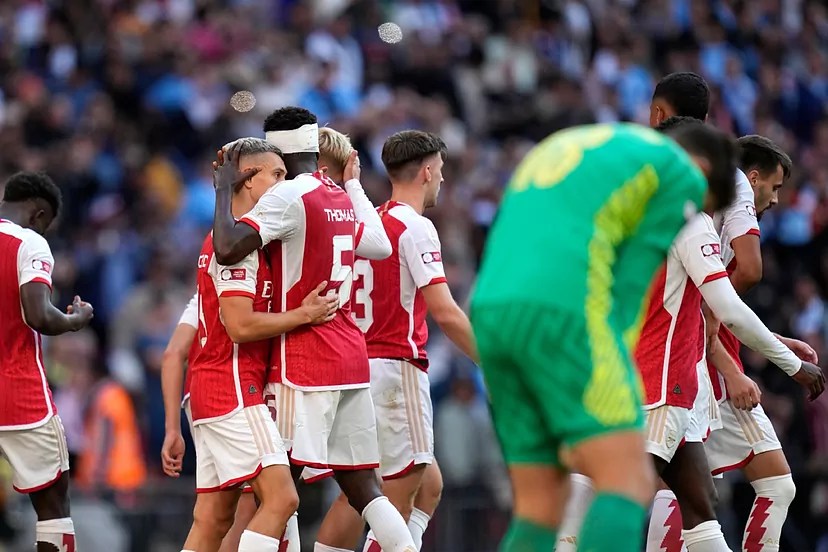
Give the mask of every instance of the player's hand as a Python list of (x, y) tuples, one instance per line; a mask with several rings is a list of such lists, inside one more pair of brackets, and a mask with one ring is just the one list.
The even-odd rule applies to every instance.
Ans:
[(818, 356), (815, 350), (807, 343), (797, 339), (781, 336), (777, 334), (774, 334), (779, 340), (803, 361), (815, 364), (819, 362)]
[(356, 150), (353, 150), (350, 154), (345, 166), (343, 174), (343, 183), (353, 179), (359, 180), (361, 175), (360, 161)]
[(808, 390), (809, 394), (809, 400), (813, 401), (825, 390), (825, 376), (821, 368), (807, 361), (803, 361), (800, 370), (792, 376), (795, 381)]
[(78, 320), (80, 324), (80, 328), (86, 326), (92, 319), (94, 315), (94, 310), (91, 304), (81, 300), (80, 296), (75, 296), (72, 304), (67, 307), (66, 312)]
[(736, 408), (742, 410), (751, 410), (760, 404), (761, 396), (761, 391), (757, 384), (750, 378), (744, 374), (739, 373), (725, 379), (726, 387), (730, 397), (732, 405)]
[(213, 164), (214, 171), (213, 176), (214, 187), (217, 191), (222, 190), (230, 190), (235, 191), (237, 187), (257, 174), (261, 169), (257, 167), (251, 168), (242, 172), (239, 167), (239, 163), (240, 157), (239, 153), (241, 144), (235, 142), (229, 149), (217, 151), (217, 159)]
[(185, 443), (183, 438), (180, 433), (168, 432), (165, 437), (161, 450), (162, 468), (165, 474), (175, 478), (179, 477), (182, 469), (183, 459), (185, 448)]
[(328, 283), (326, 281), (321, 283), (312, 291), (306, 296), (302, 303), (302, 308), (305, 312), (308, 318), (308, 323), (316, 325), (330, 321), (334, 318), (339, 307), (339, 298), (338, 294), (332, 293), (325, 295), (321, 295)]

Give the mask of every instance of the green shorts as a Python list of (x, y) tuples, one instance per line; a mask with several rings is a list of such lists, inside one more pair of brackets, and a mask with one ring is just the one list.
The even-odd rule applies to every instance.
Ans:
[(641, 430), (643, 426), (640, 379), (624, 344), (621, 332), (613, 330), (606, 322), (547, 306), (514, 304), (510, 305), (482, 305), (473, 307), (472, 319), (496, 431), (508, 464), (546, 464), (558, 466), (560, 447), (569, 447), (598, 435), (625, 430)]

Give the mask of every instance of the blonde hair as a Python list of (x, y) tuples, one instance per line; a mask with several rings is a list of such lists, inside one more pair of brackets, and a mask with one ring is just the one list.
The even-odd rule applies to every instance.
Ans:
[(343, 171), (353, 149), (349, 137), (329, 127), (321, 127), (319, 130), (319, 153), (320, 157), (324, 157), (338, 164), (338, 167), (329, 167), (339, 173)]

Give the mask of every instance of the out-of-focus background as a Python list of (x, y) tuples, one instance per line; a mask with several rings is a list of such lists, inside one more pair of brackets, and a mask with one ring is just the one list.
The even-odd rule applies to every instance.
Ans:
[[(561, 127), (598, 121), (646, 121), (650, 96), (657, 79), (671, 71), (692, 70), (706, 76), (714, 92), (709, 122), (738, 135), (761, 133), (782, 144), (795, 160), (795, 173), (781, 193), (779, 206), (761, 222), (766, 275), (750, 302), (773, 330), (809, 341), (828, 362), (825, 292), (828, 281), (828, 120), (828, 13), (822, 0), (133, 0), (1, 0), (0, 5), (0, 178), (19, 170), (45, 170), (62, 186), (66, 207), (58, 228), (48, 237), (55, 253), (55, 302), (64, 306), (76, 292), (96, 306), (93, 329), (48, 340), (48, 369), (73, 454), (98, 467), (75, 477), (72, 509), (81, 550), (92, 552), (179, 550), (189, 525), (194, 492), (192, 447), (182, 480), (165, 479), (158, 466), (164, 430), (159, 371), (163, 349), (189, 296), (193, 293), (197, 250), (212, 221), (211, 152), (235, 136), (260, 135), (263, 117), (276, 107), (297, 103), (314, 111), (322, 122), (349, 134), (362, 157), (364, 183), (375, 204), (386, 200), (390, 191), (378, 158), (383, 140), (394, 131), (414, 127), (440, 133), (451, 151), (439, 206), (429, 212), (441, 233), (450, 285), (458, 298), (466, 298), (498, 199), (515, 164), (533, 143)], [(430, 344), (437, 452), (445, 478), (444, 500), (427, 534), (424, 550), (431, 552), (493, 552), (507, 521), (509, 492), (476, 369), (434, 331)], [(751, 374), (762, 383), (764, 407), (776, 425), (799, 488), (785, 528), (782, 550), (828, 550), (828, 492), (828, 396), (807, 405), (799, 388), (778, 370), (752, 355), (745, 356)], [(31, 507), (5, 484), (0, 532), (7, 550), (30, 550)], [(735, 550), (754, 494), (737, 473), (721, 485), (721, 521)], [(139, 465), (112, 475), (105, 466), (130, 464), (98, 436), (103, 423), (125, 438), (138, 431), (144, 446), (145, 477)], [(334, 490), (319, 484), (303, 492), (302, 519), (306, 545), (312, 545), (314, 528)], [(259, 101), (249, 114), (234, 112), (228, 99), (237, 90), (251, 90)], [(378, 25), (391, 21), (403, 30), (403, 41), (390, 45), (379, 39)]]

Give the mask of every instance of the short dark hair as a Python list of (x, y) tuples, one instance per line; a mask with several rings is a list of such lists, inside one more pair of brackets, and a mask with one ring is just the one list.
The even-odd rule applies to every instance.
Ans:
[(263, 127), (263, 132), (290, 130), (294, 130), (308, 124), (317, 124), (317, 119), (316, 115), (304, 108), (293, 106), (289, 106), (275, 110), (265, 119)]
[(735, 177), (737, 157), (737, 147), (734, 139), (709, 125), (700, 122), (693, 124), (685, 124), (669, 130), (667, 134), (683, 147), (689, 154), (705, 158), (710, 164), (711, 171), (707, 178), (709, 190), (716, 199), (714, 209), (718, 210), (731, 204), (735, 198)]
[(439, 153), (444, 161), (447, 156), (447, 146), (440, 137), (432, 133), (416, 130), (406, 130), (394, 134), (385, 141), (382, 150), (381, 158), (387, 172), (391, 178), (397, 178), (407, 169), (415, 165), (419, 168), (419, 166), (425, 158)]
[(741, 169), (745, 173), (755, 169), (764, 177), (776, 171), (781, 164), (784, 179), (788, 178), (792, 170), (792, 159), (778, 145), (768, 138), (758, 135), (749, 135), (737, 139), (739, 158), (738, 162)]
[(655, 129), (657, 131), (664, 132), (690, 124), (703, 124), (700, 120), (693, 117), (683, 116), (672, 116), (662, 121)]
[(21, 202), (34, 199), (41, 199), (47, 202), (51, 207), (56, 218), (59, 214), (62, 204), (62, 192), (47, 174), (40, 172), (18, 172), (10, 177), (5, 184), (3, 201), (10, 203)]
[(675, 110), (677, 115), (691, 117), (702, 121), (706, 119), (709, 110), (710, 96), (710, 91), (706, 82), (700, 75), (690, 72), (676, 72), (663, 77), (656, 86), (653, 95), (653, 99), (661, 98), (668, 102)]

